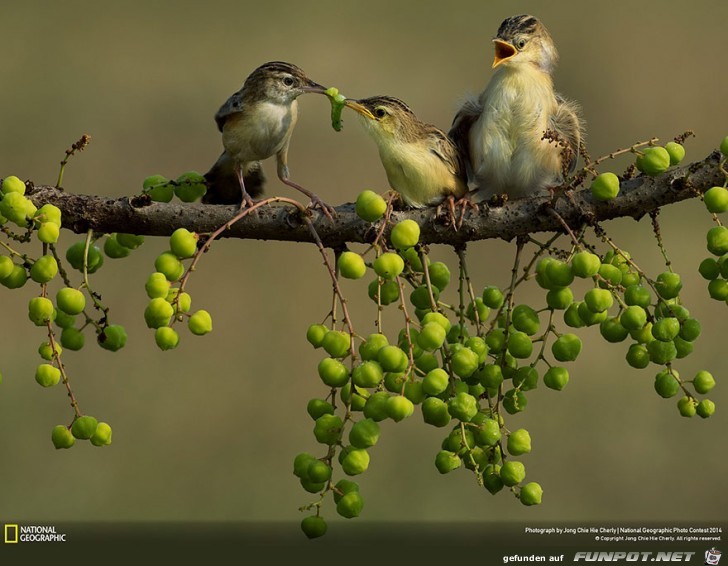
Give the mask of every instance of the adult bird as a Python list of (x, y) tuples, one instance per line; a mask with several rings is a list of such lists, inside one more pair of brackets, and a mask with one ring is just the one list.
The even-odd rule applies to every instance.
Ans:
[(470, 180), (484, 198), (504, 194), (511, 198), (520, 198), (562, 184), (565, 175), (574, 170), (583, 133), (578, 105), (565, 99), (554, 91), (552, 74), (558, 55), (550, 34), (538, 19), (528, 14), (508, 18), (502, 22), (494, 39), (495, 54), (493, 65), (495, 72), (486, 88), (479, 97), (467, 100), (455, 117), (449, 134), (465, 158)]
[(260, 161), (276, 155), (277, 175), (282, 182), (300, 191), (311, 199), (311, 206), (320, 207), (329, 218), (334, 211), (315, 194), (290, 180), (287, 160), (289, 144), (298, 116), (297, 97), (308, 92), (324, 94), (325, 88), (307, 77), (300, 68), (290, 63), (277, 61), (266, 63), (254, 70), (246, 79), (241, 89), (232, 95), (220, 108), (214, 117), (222, 136), (224, 151), (205, 176), (209, 189), (201, 201), (212, 204), (228, 204), (241, 203), (242, 207), (251, 205), (254, 198), (262, 194), (264, 177)]
[(387, 96), (376, 96), (358, 100), (347, 99), (345, 104), (359, 113), (366, 129), (377, 145), (381, 161), (391, 187), (398, 193), (405, 204), (417, 208), (440, 203), (448, 197), (461, 197), (468, 191), (463, 162), (455, 146), (446, 134), (435, 126), (421, 122), (407, 105), (399, 99)]

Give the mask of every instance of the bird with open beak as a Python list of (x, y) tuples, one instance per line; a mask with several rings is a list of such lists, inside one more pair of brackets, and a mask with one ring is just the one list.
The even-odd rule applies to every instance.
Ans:
[(325, 93), (325, 88), (307, 77), (301, 69), (293, 64), (276, 61), (261, 65), (248, 76), (240, 90), (232, 95), (221, 107), (215, 115), (215, 120), (222, 135), (224, 151), (205, 176), (209, 190), (203, 198), (203, 203), (226, 204), (241, 203), (242, 208), (253, 203), (253, 198), (262, 194), (264, 178), (260, 161), (276, 155), (277, 175), (281, 181), (303, 193), (311, 199), (311, 206), (318, 207), (330, 218), (335, 213), (333, 208), (325, 203), (315, 194), (290, 180), (287, 160), (289, 144), (298, 116), (297, 98), (304, 93)]
[(345, 101), (346, 106), (358, 112), (367, 131), (377, 144), (381, 161), (392, 189), (398, 193), (405, 204), (417, 208), (440, 203), (448, 197), (462, 197), (467, 191), (464, 165), (456, 147), (444, 132), (432, 125), (421, 122), (407, 105), (399, 99), (387, 96), (376, 96), (370, 98)]
[(466, 161), (469, 179), (478, 189), (480, 199), (504, 194), (511, 198), (519, 198), (561, 185), (565, 174), (574, 170), (583, 133), (578, 106), (554, 92), (552, 74), (558, 55), (550, 34), (539, 20), (529, 15), (518, 15), (503, 21), (493, 41), (495, 50), (493, 65), (495, 72), (486, 88), (479, 97), (467, 100), (454, 118), (450, 134)]

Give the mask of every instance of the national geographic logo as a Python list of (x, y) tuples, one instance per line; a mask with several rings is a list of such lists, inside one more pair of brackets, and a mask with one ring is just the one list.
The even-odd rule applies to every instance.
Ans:
[(4, 544), (28, 543), (67, 542), (66, 534), (57, 532), (55, 526), (6, 524), (4, 524)]

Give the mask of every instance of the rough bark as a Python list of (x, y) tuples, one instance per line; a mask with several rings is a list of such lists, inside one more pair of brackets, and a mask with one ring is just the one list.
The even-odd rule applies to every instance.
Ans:
[[(154, 203), (144, 196), (113, 198), (75, 194), (49, 186), (36, 186), (27, 192), (37, 207), (50, 202), (61, 209), (64, 227), (80, 234), (90, 229), (103, 233), (122, 232), (155, 236), (167, 236), (180, 226), (199, 233), (212, 232), (234, 216), (237, 211), (235, 206), (172, 203)], [(553, 208), (570, 226), (575, 227), (590, 219), (602, 221), (620, 217), (640, 217), (660, 207), (694, 197), (715, 185), (723, 185), (725, 177), (720, 167), (720, 154), (716, 151), (704, 160), (673, 169), (657, 177), (640, 176), (622, 183), (620, 194), (616, 199), (606, 202), (593, 201), (589, 189), (575, 191), (572, 199), (563, 197), (556, 200)], [(530, 233), (563, 230), (560, 222), (550, 210), (548, 196), (507, 202), (501, 206), (480, 206), (480, 212), (469, 211), (461, 228), (456, 231), (449, 225), (445, 213), (437, 216), (435, 207), (393, 212), (393, 220), (414, 219), (421, 227), (421, 243), (455, 245), (476, 240), (498, 238), (507, 240)], [(312, 237), (306, 225), (297, 219), (297, 213), (289, 206), (273, 205), (263, 208), (238, 222), (225, 233), (225, 237), (268, 240), (312, 242)], [(353, 204), (344, 204), (336, 208), (338, 214), (333, 223), (317, 211), (313, 211), (315, 227), (324, 245), (330, 247), (340, 247), (349, 242), (370, 242), (375, 237), (377, 225), (362, 221), (355, 215)]]

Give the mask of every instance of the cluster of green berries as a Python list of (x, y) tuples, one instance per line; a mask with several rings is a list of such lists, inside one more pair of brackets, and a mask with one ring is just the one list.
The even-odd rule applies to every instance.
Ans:
[(146, 293), (150, 300), (144, 312), (144, 318), (147, 326), (155, 331), (155, 342), (161, 350), (171, 350), (179, 345), (179, 336), (173, 325), (186, 319), (189, 330), (196, 335), (203, 335), (212, 331), (212, 318), (206, 310), (197, 310), (191, 314), (191, 297), (179, 283), (185, 271), (184, 261), (193, 258), (198, 250), (199, 236), (184, 228), (178, 228), (169, 239), (170, 249), (159, 255), (155, 260), (155, 272), (150, 275), (145, 285)]
[(51, 438), (56, 449), (67, 449), (72, 447), (75, 443), (76, 439), (83, 440), (89, 440), (92, 445), (99, 447), (105, 446), (111, 444), (112, 438), (112, 429), (106, 422), (98, 422), (96, 418), (86, 415), (76, 417), (70, 427), (63, 425), (57, 425), (53, 428)]
[(152, 201), (168, 203), (176, 196), (180, 201), (188, 203), (197, 201), (203, 197), (208, 189), (203, 175), (193, 171), (181, 174), (176, 180), (171, 180), (161, 175), (152, 175), (144, 179), (143, 184), (143, 194), (148, 194)]
[[(674, 141), (668, 143), (664, 146), (649, 146), (640, 151), (634, 150), (637, 155), (635, 164), (638, 170), (648, 175), (653, 176), (663, 173), (673, 166), (678, 165), (684, 158), (686, 149), (680, 144)], [(597, 175), (590, 186), (592, 197), (598, 201), (606, 201), (616, 198), (620, 190), (620, 180), (616, 174), (608, 172)]]

